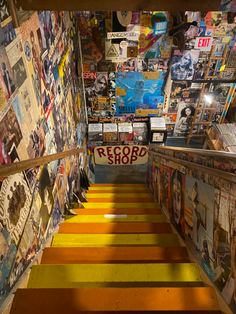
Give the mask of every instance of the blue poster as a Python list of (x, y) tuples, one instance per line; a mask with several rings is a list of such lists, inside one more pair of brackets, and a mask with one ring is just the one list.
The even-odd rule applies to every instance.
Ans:
[[(150, 72), (116, 72), (116, 100), (117, 108), (116, 115), (131, 113), (135, 113), (136, 109), (158, 109), (159, 105), (164, 103), (163, 88), (165, 72), (159, 71), (153, 76), (150, 75)], [(149, 79), (154, 77), (155, 75), (156, 79)]]

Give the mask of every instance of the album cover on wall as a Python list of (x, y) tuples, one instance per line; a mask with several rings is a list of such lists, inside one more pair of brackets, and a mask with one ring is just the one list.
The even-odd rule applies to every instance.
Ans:
[(118, 128), (116, 123), (104, 123), (103, 128), (103, 142), (106, 143), (116, 143), (118, 140)]
[(133, 138), (134, 144), (146, 144), (147, 142), (148, 133), (147, 124), (144, 122), (134, 122), (133, 125)]

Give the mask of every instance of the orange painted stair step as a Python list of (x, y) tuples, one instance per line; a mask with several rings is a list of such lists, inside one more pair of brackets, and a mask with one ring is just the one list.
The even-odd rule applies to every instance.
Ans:
[(213, 289), (209, 287), (185, 287), (181, 288), (127, 288), (123, 289), (119, 288), (92, 288), (70, 289), (21, 289), (17, 290), (13, 303), (11, 314), (62, 314), (105, 313), (107, 314), (116, 312), (124, 314), (129, 313), (177, 313), (179, 314), (184, 313), (188, 314), (192, 313), (197, 314), (220, 314), (221, 312)]
[(172, 231), (171, 227), (169, 223), (156, 223), (134, 222), (133, 223), (127, 222), (120, 223), (79, 223), (62, 223), (59, 228), (59, 233), (82, 234), (104, 234), (108, 233), (113, 234), (130, 233), (130, 234), (159, 233), (171, 233)]
[(182, 263), (186, 262), (190, 262), (187, 250), (185, 247), (147, 247), (95, 247), (73, 248), (69, 247), (63, 248), (52, 247), (44, 249), (41, 262), (43, 264), (66, 264), (89, 263), (151, 263), (155, 262), (159, 263), (174, 262), (178, 262)]

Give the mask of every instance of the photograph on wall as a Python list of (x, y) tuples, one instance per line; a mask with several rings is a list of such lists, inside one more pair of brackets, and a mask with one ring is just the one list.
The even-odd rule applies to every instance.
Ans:
[(171, 79), (174, 80), (192, 80), (194, 75), (195, 68), (199, 57), (200, 51), (198, 50), (192, 49), (194, 50), (187, 50), (183, 52), (179, 50), (174, 50), (172, 58), (171, 73)]

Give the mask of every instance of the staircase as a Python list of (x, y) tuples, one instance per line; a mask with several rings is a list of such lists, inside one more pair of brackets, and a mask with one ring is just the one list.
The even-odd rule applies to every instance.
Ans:
[(132, 312), (141, 313), (153, 312), (158, 313), (221, 313), (214, 290), (203, 283), (197, 265), (190, 262), (186, 248), (181, 245), (176, 234), (172, 232), (171, 227), (144, 185), (138, 184), (102, 184), (91, 186), (87, 194), (88, 202), (83, 204), (85, 208), (76, 210), (77, 214), (60, 225), (58, 234), (54, 236), (51, 247), (45, 249), (42, 257), (41, 264), (32, 267), (27, 289), (17, 289), (10, 314), (55, 314), (64, 313), (68, 314), (89, 313), (128, 313)]

